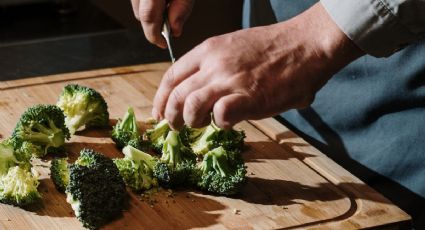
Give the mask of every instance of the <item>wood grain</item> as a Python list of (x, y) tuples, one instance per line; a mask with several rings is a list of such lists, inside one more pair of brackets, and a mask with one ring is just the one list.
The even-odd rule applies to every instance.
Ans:
[[(132, 192), (130, 205), (123, 215), (104, 228), (107, 229), (177, 229), (200, 228), (227, 229), (287, 229), (300, 228), (323, 229), (353, 229), (375, 227), (399, 229), (409, 227), (410, 217), (383, 197), (276, 121), (271, 118), (259, 121), (242, 122), (235, 127), (246, 131), (247, 148), (243, 155), (248, 167), (248, 181), (241, 195), (229, 198), (220, 196), (213, 196), (194, 191), (174, 191), (172, 195), (168, 190), (161, 190), (147, 197)], [(95, 88), (104, 96), (108, 104), (111, 117), (111, 124), (125, 113), (128, 106), (133, 106), (139, 121), (149, 119), (154, 94), (168, 63), (152, 64), (34, 78), (16, 81), (0, 82), (0, 135), (6, 138), (11, 132), (21, 113), (29, 106), (42, 103), (55, 103), (63, 86), (69, 83), (76, 83)], [(81, 229), (81, 225), (75, 217), (63, 194), (56, 191), (48, 176), (49, 172), (48, 168), (50, 161), (46, 159), (37, 163), (37, 169), (42, 173), (40, 188), (43, 197), (43, 203), (27, 210), (7, 205), (0, 205), (0, 228), (9, 229)], [(112, 158), (122, 156), (109, 137), (110, 129), (80, 131), (65, 145), (70, 158), (76, 158), (81, 148), (89, 147), (99, 151)]]

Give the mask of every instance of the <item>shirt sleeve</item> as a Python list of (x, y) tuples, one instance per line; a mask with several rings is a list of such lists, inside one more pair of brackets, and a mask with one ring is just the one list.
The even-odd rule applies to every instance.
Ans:
[(369, 54), (376, 57), (387, 57), (410, 44), (423, 38), (425, 34), (425, 0), (321, 0), (321, 3), (334, 21), (340, 28), (360, 49)]

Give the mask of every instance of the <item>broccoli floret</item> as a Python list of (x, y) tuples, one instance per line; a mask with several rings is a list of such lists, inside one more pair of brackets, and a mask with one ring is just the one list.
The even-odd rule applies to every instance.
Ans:
[(126, 113), (123, 118), (124, 119), (118, 119), (118, 120), (117, 124), (113, 127), (112, 134), (112, 138), (116, 144), (118, 148), (122, 148), (128, 145), (129, 145), (130, 140), (132, 146), (138, 149), (142, 147), (140, 143), (141, 141), (141, 134), (138, 127), (137, 120), (132, 107), (129, 107)]
[(9, 168), (10, 168), (17, 165), (17, 161), (18, 162), (15, 156), (14, 151), (13, 145), (11, 144), (9, 140), (2, 140), (4, 141), (0, 142), (0, 176), (2, 176), (8, 173)]
[[(40, 146), (28, 141), (25, 141), (21, 143), (16, 150), (16, 156), (19, 161), (28, 161), (30, 160), (32, 156), (37, 157), (42, 157), (46, 154), (45, 153), (44, 149)], [(55, 148), (50, 148), (48, 152), (51, 152), (52, 149), (57, 149)]]
[(68, 162), (68, 158), (55, 158), (51, 161), (50, 172), (50, 176), (55, 186), (59, 191), (64, 192), (69, 183), (69, 170), (68, 166), (69, 166)]
[(153, 169), (157, 162), (157, 159), (146, 153), (131, 146), (126, 146), (123, 150), (125, 157), (120, 159), (114, 159), (114, 162), (119, 170), (120, 174), (123, 178), (127, 186), (131, 188), (135, 191), (147, 190), (158, 185), (156, 178), (153, 177)]
[(193, 153), (190, 148), (186, 147), (182, 142), (178, 131), (169, 131), (167, 137), (164, 142), (162, 151), (162, 155), (160, 161), (155, 165), (154, 170), (154, 175), (159, 181), (162, 186), (167, 187), (175, 187), (183, 185), (190, 185), (189, 182), (190, 175), (195, 165), (196, 161), (196, 157)]
[(40, 200), (41, 196), (37, 189), (39, 184), (37, 176), (34, 176), (30, 171), (19, 166), (14, 166), (8, 169), (8, 173), (0, 177), (0, 202), (13, 205), (20, 206), (25, 206), (36, 202)]
[(229, 130), (225, 130), (218, 127), (212, 122), (210, 125), (205, 128), (201, 129), (194, 129), (191, 136), (190, 140), (191, 144), (190, 145), (194, 153), (198, 155), (202, 155), (211, 150), (217, 147), (222, 146), (226, 150), (232, 151), (241, 152), (244, 144), (245, 135), (243, 131)]
[(151, 143), (153, 149), (159, 153), (160, 153), (163, 147), (163, 144), (168, 133), (171, 130), (167, 120), (164, 119), (158, 123), (151, 129), (146, 130), (146, 135), (148, 139)]
[(180, 129), (179, 134), (183, 144), (186, 146), (190, 146), (190, 144), (194, 142), (205, 130), (208, 126), (207, 126), (200, 128), (192, 128), (186, 125), (184, 125), (183, 128)]
[(66, 117), (65, 120), (66, 125), (70, 131), (71, 134), (73, 134), (80, 128), (84, 126), (87, 127), (98, 127), (107, 126), (109, 122), (109, 116), (107, 104), (101, 94), (93, 89), (87, 87), (74, 84), (69, 85), (65, 86), (58, 100), (57, 104), (63, 111)]
[(85, 228), (92, 229), (96, 229), (100, 227), (120, 215), (125, 206), (128, 199), (124, 182), (117, 168), (112, 160), (106, 157), (101, 154), (89, 149), (84, 149), (80, 152), (80, 156), (75, 163), (69, 165), (69, 183), (66, 188), (67, 200), (71, 205), (77, 217), (82, 223)]
[(70, 138), (69, 132), (64, 122), (64, 115), (58, 106), (51, 105), (36, 105), (27, 109), (21, 116), (12, 134), (12, 142), (16, 151), (26, 154), (30, 152), (35, 156), (40, 157), (44, 156), (46, 153), (51, 152), (64, 145), (66, 139)]
[(239, 153), (227, 151), (221, 146), (210, 151), (205, 154), (202, 162), (197, 167), (192, 178), (200, 189), (213, 193), (224, 195), (233, 195), (239, 192), (246, 179), (246, 168), (242, 159)]

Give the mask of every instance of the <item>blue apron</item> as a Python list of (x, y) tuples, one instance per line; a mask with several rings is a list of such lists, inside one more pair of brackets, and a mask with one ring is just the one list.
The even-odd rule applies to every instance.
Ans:
[[(414, 226), (418, 229), (425, 229), (425, 41), (412, 45), (388, 58), (375, 58), (371, 56), (365, 56), (355, 61), (335, 75), (317, 94), (314, 102), (309, 108), (301, 110), (291, 110), (282, 114), (279, 119), (286, 125), (345, 168), (357, 176), (391, 200), (411, 215), (414, 219)], [(317, 2), (313, 0), (245, 0), (243, 26), (248, 27), (270, 24), (286, 20), (298, 14)]]

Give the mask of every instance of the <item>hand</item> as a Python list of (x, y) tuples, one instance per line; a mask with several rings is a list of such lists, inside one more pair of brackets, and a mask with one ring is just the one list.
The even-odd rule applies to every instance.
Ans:
[(193, 127), (198, 127), (206, 125), (210, 122), (210, 113), (213, 112), (214, 120), (219, 127), (229, 128), (240, 121), (248, 119), (259, 119), (275, 115), (292, 108), (303, 108), (311, 104), (317, 91), (325, 84), (330, 77), (344, 66), (362, 55), (361, 51), (344, 34), (329, 17), (323, 7), (318, 3), (302, 14), (288, 21), (268, 26), (243, 30), (221, 36), (210, 38), (189, 52), (168, 69), (163, 78), (154, 100), (152, 115), (157, 119), (167, 118), (174, 129), (178, 129), (185, 123)]
[[(165, 41), (161, 34), (163, 22), (163, 15), (165, 11), (166, 5), (166, 0), (131, 0), (134, 14), (137, 19), (141, 22), (146, 38), (152, 43), (162, 48), (166, 48), (167, 46)], [(169, 2), (168, 16), (173, 36), (178, 37), (180, 36), (182, 32), (183, 26), (190, 14), (194, 4), (194, 0), (173, 0)]]

